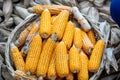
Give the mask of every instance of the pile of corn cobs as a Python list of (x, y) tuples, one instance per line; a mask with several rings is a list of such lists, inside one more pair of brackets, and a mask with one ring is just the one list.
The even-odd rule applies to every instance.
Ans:
[[(28, 74), (31, 76), (35, 75), (40, 79), (47, 78), (51, 80), (55, 79), (58, 77), (62, 78), (66, 77), (67, 80), (73, 80), (74, 78), (73, 73), (76, 73), (77, 77), (78, 80), (88, 80), (89, 78), (89, 71), (92, 72), (97, 72), (100, 66), (101, 61), (105, 46), (105, 44), (104, 40), (100, 39), (101, 38), (96, 39), (93, 31), (89, 26), (88, 23), (85, 18), (81, 15), (84, 18), (79, 17), (79, 21), (83, 27), (83, 24), (84, 26), (84, 30), (81, 29), (76, 26), (75, 25), (71, 20), (70, 22), (70, 12), (67, 10), (62, 10), (65, 9), (69, 9), (69, 7), (65, 6), (34, 6), (33, 8), (35, 12), (41, 14), (40, 19), (41, 20), (38, 19), (27, 27), (24, 31), (22, 31), (18, 39), (16, 40), (15, 45), (12, 42), (10, 45), (11, 50), (10, 50), (13, 62), (17, 71), (14, 73), (19, 73), (17, 72), (21, 71), (27, 75)], [(77, 6), (72, 8), (77, 10)], [(57, 9), (60, 8), (58, 13)], [(86, 25), (84, 25), (85, 22)], [(46, 9), (41, 9), (44, 8)]]
[[(72, 6), (77, 6), (78, 9), (79, 9), (80, 13), (74, 13), (77, 9), (73, 8), (72, 11), (73, 11), (72, 13), (77, 20), (70, 18), (70, 20), (74, 23), (76, 27), (82, 27), (83, 30), (88, 29), (91, 27), (94, 32), (97, 39), (97, 40), (101, 38), (102, 40), (103, 38), (106, 44), (105, 49), (102, 60), (101, 65), (98, 71), (98, 72), (93, 75), (90, 80), (97, 79), (100, 75), (104, 69), (105, 69), (107, 73), (111, 73), (116, 71), (118, 70), (118, 66), (117, 63), (120, 64), (120, 60), (119, 56), (120, 56), (118, 53), (120, 52), (120, 43), (119, 45), (120, 39), (120, 30), (113, 20), (111, 19), (109, 9), (110, 4), (111, 0), (73, 0), (23, 0), (0, 0), (0, 38), (0, 53), (2, 53), (3, 57), (5, 52), (4, 45), (6, 44), (7, 38), (12, 30), (13, 30), (13, 28), (21, 22), (28, 16), (34, 12), (36, 12), (31, 8), (29, 8), (29, 7), (37, 5), (55, 5), (53, 6), (60, 5), (64, 5), (74, 7)], [(12, 79), (10, 76), (8, 78), (8, 72), (5, 65), (2, 64), (2, 77), (6, 78), (7, 80)], [(81, 23), (79, 15), (81, 15), (91, 24), (85, 24), (86, 28), (84, 29), (84, 24)], [(26, 48), (28, 48), (29, 41), (29, 38), (28, 40), (27, 47), (23, 47), (25, 48), (21, 49), (27, 52)], [(112, 66), (115, 70), (110, 71), (110, 66)], [(72, 9), (64, 7), (64, 9), (68, 11)], [(57, 11), (59, 14), (59, 9), (61, 10), (59, 7)], [(4, 60), (2, 57), (1, 59), (2, 63)], [(0, 68), (0, 73), (1, 71), (1, 66)], [(98, 38), (99, 35), (100, 38)], [(46, 40), (43, 41), (46, 42)], [(29, 28), (28, 31), (29, 33)], [(42, 9), (41, 11), (43, 11)], [(116, 59), (115, 57), (116, 55)], [(116, 60), (117, 58), (117, 62)], [(1, 76), (1, 72), (0, 74)], [(2, 80), (2, 78), (0, 79)], [(82, 25), (79, 25), (80, 24)], [(97, 36), (96, 35), (97, 33)]]

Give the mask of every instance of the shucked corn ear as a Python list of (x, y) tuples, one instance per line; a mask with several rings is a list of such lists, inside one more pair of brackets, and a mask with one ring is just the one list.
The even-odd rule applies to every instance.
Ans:
[(93, 50), (93, 45), (88, 36), (87, 37), (87, 33), (83, 31), (81, 31), (82, 35), (83, 46), (83, 50), (89, 55), (90, 55), (92, 48)]
[(38, 14), (41, 14), (42, 11), (47, 8), (50, 12), (52, 14), (59, 14), (62, 10), (66, 10), (70, 12), (71, 8), (67, 6), (54, 6), (44, 5), (40, 5), (38, 6), (33, 6), (33, 8), (29, 8), (28, 11), (30, 12), (34, 12)]
[(57, 76), (56, 74), (55, 63), (55, 50), (57, 49), (55, 49), (57, 45), (56, 43), (54, 50), (53, 49), (53, 54), (52, 54), (49, 66), (47, 74), (48, 78), (52, 80), (55, 80)]
[(78, 56), (80, 56), (79, 52), (77, 48), (76, 49), (74, 45), (70, 48), (69, 55), (69, 62), (70, 70), (71, 72), (76, 73), (80, 71), (80, 67), (79, 69), (80, 65), (80, 57)]
[(81, 50), (80, 55), (80, 64), (81, 62), (80, 68), (80, 72), (78, 74), (78, 80), (88, 80), (89, 79), (88, 68), (88, 58), (86, 54)]
[(31, 27), (32, 25), (32, 28), (28, 36), (27, 37), (26, 42), (21, 51), (23, 52), (21, 53), (27, 54), (28, 48), (29, 50), (29, 45), (32, 39), (38, 31), (39, 29), (39, 25), (38, 27), (39, 24), (35, 22), (36, 23), (32, 23)]
[(71, 47), (73, 39), (74, 33), (74, 25), (70, 20), (67, 24), (64, 35), (63, 34), (63, 39), (62, 40), (66, 45), (68, 49)]
[(94, 46), (96, 42), (96, 41), (94, 33), (91, 29), (88, 33), (88, 36), (91, 41)]
[(91, 55), (90, 57), (89, 64), (89, 71), (93, 72), (97, 72), (99, 68), (101, 60), (104, 50), (105, 44), (104, 40), (98, 40), (95, 45)]
[(25, 63), (23, 59), (22, 55), (19, 51), (18, 48), (13, 44), (15, 43), (11, 43), (10, 46), (10, 50), (13, 62), (14, 62), (16, 69), (21, 71), (25, 72)]
[(64, 10), (61, 12), (60, 13), (57, 18), (54, 24), (53, 25), (53, 32), (51, 33), (56, 33), (59, 41), (60, 40), (61, 40), (63, 36), (66, 26), (68, 20), (69, 14), (69, 12), (65, 10)]
[(57, 44), (56, 51), (56, 60), (55, 61), (56, 71), (59, 77), (64, 77), (68, 75), (69, 74), (68, 61), (68, 57), (66, 45), (65, 46), (64, 42), (61, 42)]
[(19, 37), (15, 43), (16, 46), (19, 47), (24, 44), (27, 37), (32, 27), (30, 24), (24, 31), (22, 31)]
[(73, 44), (74, 42), (75, 47), (81, 49), (83, 44), (82, 39), (81, 30), (79, 28), (75, 28), (74, 37)]
[(37, 66), (39, 59), (40, 54), (42, 46), (42, 41), (41, 37), (37, 34), (37, 35), (33, 37), (33, 39), (30, 44), (30, 47), (27, 54), (26, 63), (25, 68), (28, 73), (28, 71), (31, 72), (33, 74), (34, 74), (37, 68)]
[(69, 72), (70, 73), (66, 76), (66, 80), (74, 80), (74, 78), (73, 73)]
[(42, 12), (40, 22), (40, 30), (39, 31), (42, 38), (48, 38), (50, 36), (51, 32), (51, 15), (48, 9), (46, 9)]
[(57, 36), (53, 34), (53, 36), (52, 34), (50, 38), (48, 38), (48, 39), (44, 45), (40, 56), (39, 61), (37, 68), (37, 76), (41, 77), (45, 77), (48, 69), (51, 57), (52, 52), (55, 46), (55, 41), (57, 40)]

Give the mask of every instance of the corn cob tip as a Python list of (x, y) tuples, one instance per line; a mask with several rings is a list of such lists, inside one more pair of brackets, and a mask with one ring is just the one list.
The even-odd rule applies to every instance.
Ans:
[(29, 11), (27, 12), (34, 13), (35, 12), (33, 8), (31, 7), (27, 9)]
[(48, 38), (50, 36), (48, 34), (44, 33), (45, 34), (41, 35), (43, 38)]
[(18, 40), (16, 40), (15, 43), (16, 47), (17, 46), (20, 44)]
[(10, 46), (10, 50), (11, 50), (15, 47), (14, 43), (11, 43)]
[(55, 41), (57, 41), (57, 34), (53, 34), (49, 37)]
[(64, 42), (62, 41), (59, 43), (64, 44)]
[(75, 48), (75, 47), (74, 43), (72, 47)]
[(25, 74), (30, 75), (31, 75), (31, 72), (29, 71)]
[(39, 76), (38, 80), (44, 80), (42, 76)]
[(44, 11), (48, 11), (49, 12), (48, 8), (45, 8)]

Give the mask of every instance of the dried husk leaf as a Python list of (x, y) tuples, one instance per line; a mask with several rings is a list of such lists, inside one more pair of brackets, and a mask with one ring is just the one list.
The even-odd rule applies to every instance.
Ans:
[(120, 29), (116, 28), (112, 28), (111, 31), (110, 44), (113, 45), (117, 45), (120, 41)]
[(3, 7), (3, 14), (5, 18), (5, 22), (6, 21), (10, 18), (12, 11), (13, 7), (12, 0), (4, 0)]

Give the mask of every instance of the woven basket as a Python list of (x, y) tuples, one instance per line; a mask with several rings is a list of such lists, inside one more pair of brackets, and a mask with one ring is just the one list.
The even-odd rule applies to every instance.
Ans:
[[(11, 33), (8, 39), (6, 46), (5, 55), (5, 59), (7, 67), (10, 73), (14, 78), (15, 76), (15, 68), (13, 62), (11, 58), (10, 51), (10, 43), (13, 42), (14, 43), (17, 39), (22, 31), (27, 27), (28, 27), (29, 24), (37, 19), (39, 15), (33, 14), (32, 14), (29, 16), (22, 22), (17, 26), (15, 28)], [(103, 60), (102, 59), (102, 61), (103, 61)], [(24, 78), (25, 78), (25, 77), (24, 76)]]

